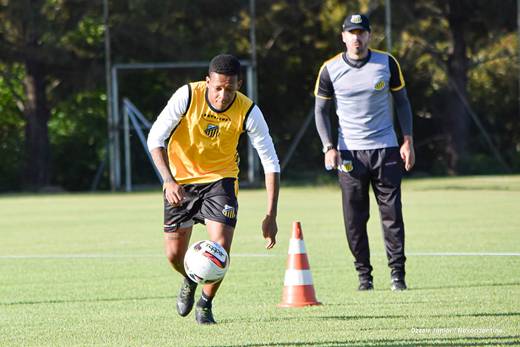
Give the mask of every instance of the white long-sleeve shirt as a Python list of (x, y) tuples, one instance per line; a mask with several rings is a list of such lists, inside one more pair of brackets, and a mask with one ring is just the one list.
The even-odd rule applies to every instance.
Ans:
[[(149, 133), (147, 143), (149, 151), (159, 147), (165, 148), (167, 140), (176, 126), (178, 125), (189, 106), (190, 97), (188, 85), (184, 85), (175, 92), (157, 118), (152, 127)], [(245, 129), (253, 146), (256, 150), (260, 158), (265, 173), (280, 172), (279, 162), (269, 130), (262, 113), (256, 104), (251, 111), (246, 121)]]

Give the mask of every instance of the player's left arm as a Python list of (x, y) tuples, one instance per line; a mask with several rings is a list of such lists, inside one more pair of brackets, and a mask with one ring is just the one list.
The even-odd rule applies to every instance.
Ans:
[(415, 155), (413, 143), (412, 128), (412, 115), (410, 103), (407, 96), (406, 89), (405, 87), (396, 92), (393, 92), (394, 104), (397, 116), (403, 136), (403, 143), (400, 149), (400, 153), (405, 165), (405, 170), (410, 171), (415, 163)]
[(276, 220), (277, 216), (277, 209), (279, 192), (280, 180), (280, 172), (270, 172), (265, 174), (265, 182), (267, 194), (267, 210), (266, 215), (262, 223), (262, 228), (263, 236), (266, 241), (266, 248), (271, 249), (276, 243), (276, 235), (278, 231), (277, 222)]
[(276, 235), (278, 231), (277, 222), (276, 223), (280, 180), (280, 169), (279, 162), (267, 124), (259, 108), (255, 104), (249, 114), (246, 121), (245, 128), (253, 146), (256, 150), (260, 158), (265, 174), (265, 182), (267, 194), (267, 208), (266, 215), (262, 223), (262, 232), (266, 242), (266, 248), (271, 249), (276, 243)]
[(403, 75), (399, 64), (393, 56), (389, 55), (389, 64), (391, 76), (390, 80), (390, 84), (396, 112), (403, 136), (403, 143), (400, 149), (400, 155), (404, 162), (406, 171), (411, 170), (415, 163), (415, 155), (413, 143), (413, 124), (411, 107), (406, 90)]

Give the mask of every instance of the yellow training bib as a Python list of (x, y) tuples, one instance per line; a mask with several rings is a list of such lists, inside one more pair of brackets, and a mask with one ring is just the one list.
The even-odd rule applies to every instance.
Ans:
[(238, 91), (234, 100), (226, 110), (218, 111), (211, 107), (207, 97), (206, 81), (189, 83), (190, 97), (188, 109), (171, 135), (168, 146), (168, 155), (170, 168), (175, 180), (181, 184), (206, 183), (213, 182), (226, 177), (238, 177), (239, 170), (238, 165), (238, 143), (240, 135), (245, 131), (245, 122), (254, 105), (253, 101)]

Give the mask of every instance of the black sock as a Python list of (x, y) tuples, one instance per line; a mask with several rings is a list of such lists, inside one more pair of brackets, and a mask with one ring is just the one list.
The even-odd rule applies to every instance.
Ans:
[(192, 288), (197, 286), (197, 283), (192, 280), (188, 277), (186, 276), (184, 280), (186, 284), (187, 282)]
[(211, 307), (212, 303), (213, 297), (208, 297), (202, 290), (202, 294), (201, 297), (197, 303), (197, 306), (202, 307)]

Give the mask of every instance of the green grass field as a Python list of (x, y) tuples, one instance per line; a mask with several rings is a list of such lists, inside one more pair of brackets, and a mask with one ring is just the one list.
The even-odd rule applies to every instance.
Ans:
[[(402, 293), (391, 292), (377, 210), (373, 202), (369, 229), (376, 290), (368, 293), (356, 292), (357, 279), (342, 227), (339, 189), (335, 187), (282, 188), (280, 200), (278, 245), (272, 251), (266, 251), (259, 226), (265, 209), (265, 192), (261, 190), (241, 190), (239, 221), (235, 235), (232, 264), (213, 306), (217, 326), (197, 326), (192, 313), (184, 319), (175, 314), (175, 301), (181, 278), (170, 269), (163, 256), (162, 241), (162, 204), (160, 192), (125, 194), (84, 194), (0, 197), (0, 346), (323, 346), (508, 345), (520, 344), (520, 176), (408, 180), (402, 185), (408, 259), (407, 280), (410, 290)], [(288, 243), (293, 219), (301, 221), (316, 291), (322, 306), (284, 309), (276, 306), (281, 300)], [(207, 238), (204, 229), (197, 225), (192, 241)]]

